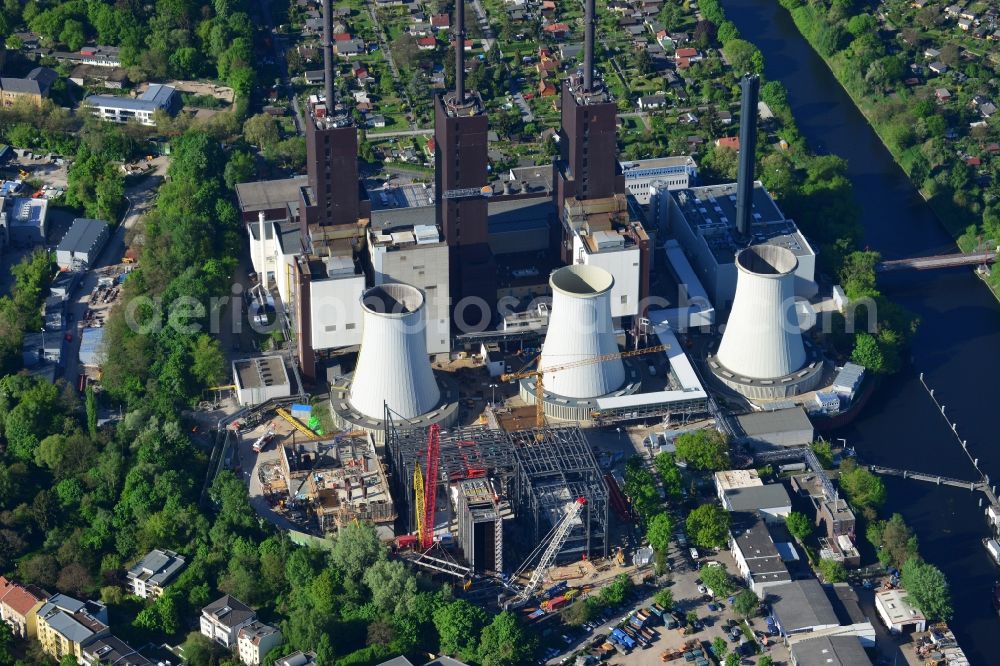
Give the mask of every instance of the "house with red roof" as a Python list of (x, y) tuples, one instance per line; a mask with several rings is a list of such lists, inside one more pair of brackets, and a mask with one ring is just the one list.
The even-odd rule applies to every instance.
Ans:
[(538, 87), (538, 95), (542, 97), (548, 96), (552, 96), (556, 95), (557, 90), (554, 84), (549, 80), (544, 80), (539, 82)]
[(732, 149), (733, 151), (738, 151), (740, 147), (740, 142), (738, 137), (722, 137), (714, 141), (716, 147)]
[(450, 26), (450, 16), (446, 13), (440, 13), (432, 16), (430, 20), (431, 27), (436, 30), (447, 30)]
[[(468, 51), (472, 51), (474, 44), (474, 39), (466, 39), (464, 42), (464, 50), (468, 52)], [(450, 42), (450, 46), (454, 48), (456, 44), (456, 40), (452, 39)]]
[(437, 45), (436, 38), (428, 36), (428, 37), (417, 38), (417, 45), (419, 50), (434, 50)]
[(35, 633), (35, 624), (29, 621), (48, 598), (48, 594), (34, 586), (23, 586), (0, 575), (0, 620), (5, 622), (11, 627), (15, 637), (27, 637)]
[(555, 39), (559, 40), (564, 39), (569, 35), (569, 26), (565, 23), (553, 23), (546, 25), (543, 29), (543, 31)]
[(334, 34), (334, 42), (343, 42), (350, 41), (352, 38), (351, 34), (346, 32), (341, 33)]
[(675, 51), (675, 55), (679, 58), (683, 57), (688, 58), (695, 58), (699, 57), (699, 53), (696, 48), (688, 47), (683, 47), (685, 48), (680, 48)]

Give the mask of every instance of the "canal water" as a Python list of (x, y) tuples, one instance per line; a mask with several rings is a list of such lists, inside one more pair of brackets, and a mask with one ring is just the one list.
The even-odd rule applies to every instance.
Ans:
[[(880, 282), (889, 297), (919, 315), (922, 324), (913, 344), (910, 368), (884, 383), (855, 423), (837, 436), (846, 438), (865, 461), (974, 480), (979, 474), (962, 451), (949, 422), (954, 423), (984, 472), (1000, 483), (1000, 449), (996, 446), (1000, 388), (1000, 305), (968, 268), (892, 275)], [(798, 32), (787, 12), (774, 0), (722, 0), (728, 17), (764, 54), (766, 78), (783, 82), (800, 130), (815, 150), (839, 155), (848, 161), (848, 170), (862, 214), (866, 245), (889, 259), (956, 251), (952, 240), (824, 64)], [(973, 664), (1000, 663), (1000, 622), (991, 605), (991, 587), (1000, 575), (980, 543), (988, 531), (977, 494), (900, 479), (887, 479), (888, 511), (901, 513), (918, 534), (922, 556), (943, 570), (953, 585), (955, 613), (951, 626)], [(946, 408), (947, 422), (937, 410), (918, 379), (920, 371)]]

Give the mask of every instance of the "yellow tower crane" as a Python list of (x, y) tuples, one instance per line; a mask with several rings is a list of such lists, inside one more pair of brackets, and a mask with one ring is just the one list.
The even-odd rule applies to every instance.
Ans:
[[(506, 373), (501, 376), (501, 380), (506, 381), (518, 380), (531, 377), (535, 377), (535, 399), (536, 427), (541, 428), (546, 425), (543, 404), (544, 389), (543, 382), (543, 373), (550, 373), (570, 369), (595, 363), (638, 356), (668, 350), (671, 345), (659, 345), (640, 349), (600, 355), (560, 365), (521, 371), (513, 373)], [(534, 361), (540, 362), (541, 354)]]

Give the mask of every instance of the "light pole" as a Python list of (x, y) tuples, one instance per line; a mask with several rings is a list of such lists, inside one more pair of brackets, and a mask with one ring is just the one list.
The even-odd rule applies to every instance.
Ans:
[(499, 387), (499, 385), (495, 383), (491, 383), (490, 385), (489, 383), (489, 388), (491, 388), (492, 394), (491, 401), (491, 405), (495, 405), (495, 389)]

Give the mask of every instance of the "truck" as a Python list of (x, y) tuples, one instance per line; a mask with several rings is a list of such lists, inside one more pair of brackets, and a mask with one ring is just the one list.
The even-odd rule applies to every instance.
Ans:
[(554, 611), (567, 602), (567, 597), (561, 595), (554, 598), (545, 600), (540, 605), (540, 607), (548, 611)]
[(634, 639), (621, 630), (616, 628), (612, 632), (610, 636), (611, 641), (621, 646), (627, 650), (631, 650), (635, 647), (636, 643), (635, 639)]
[(628, 620), (628, 624), (638, 629), (643, 627), (646, 623), (646, 618), (645, 618), (637, 613), (632, 615)]
[(252, 448), (254, 453), (260, 453), (264, 449), (274, 436), (274, 430), (270, 429), (253, 443)]
[(651, 613), (662, 620), (666, 611), (660, 604), (654, 603), (648, 609)]
[(544, 598), (551, 599), (563, 593), (563, 591), (567, 589), (568, 585), (568, 581), (562, 581), (547, 589), (543, 594)]

